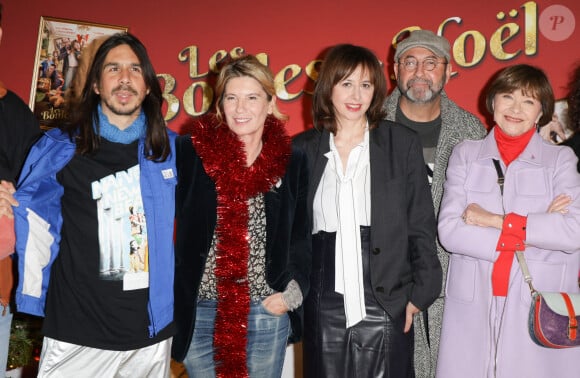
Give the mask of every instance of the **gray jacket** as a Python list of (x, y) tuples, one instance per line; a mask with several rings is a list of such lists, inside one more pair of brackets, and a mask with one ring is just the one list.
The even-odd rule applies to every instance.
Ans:
[[(480, 120), (474, 115), (461, 108), (446, 96), (444, 90), (441, 94), (441, 115), (442, 121), (441, 130), (436, 148), (435, 161), (431, 191), (435, 213), (438, 214), (443, 191), (443, 187), (448, 161), (454, 147), (460, 142), (466, 139), (478, 140), (483, 138), (488, 133)], [(440, 336), (448, 262), (448, 255), (437, 239), (437, 253), (442, 267), (443, 275), (442, 289), (439, 298), (428, 308), (428, 316), (429, 338), (426, 337), (424, 316), (416, 316), (414, 321), (415, 339), (415, 369), (417, 378), (431, 378), (435, 376), (437, 357), (439, 346)], [(401, 93), (396, 87), (386, 100), (384, 107), (387, 111), (387, 119), (394, 121)]]

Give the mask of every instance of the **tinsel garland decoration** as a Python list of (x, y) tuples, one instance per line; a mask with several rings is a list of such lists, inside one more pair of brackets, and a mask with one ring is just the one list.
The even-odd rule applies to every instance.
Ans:
[(214, 182), (217, 193), (217, 223), (215, 232), (217, 236), (215, 274), (217, 282), (218, 301), (214, 332), (214, 356), (217, 377), (248, 377), (246, 348), (247, 340), (247, 322), (250, 305), (248, 274), (249, 245), (248, 234), (248, 200), (256, 195), (269, 191), (284, 174), (291, 152), (290, 139), (285, 130), (284, 123), (272, 116), (268, 116), (265, 122), (262, 140), (263, 146), (260, 154), (250, 167), (246, 167), (246, 156), (242, 143), (226, 124), (219, 122), (214, 115), (197, 120), (191, 131), (194, 148), (202, 160), (205, 171)]

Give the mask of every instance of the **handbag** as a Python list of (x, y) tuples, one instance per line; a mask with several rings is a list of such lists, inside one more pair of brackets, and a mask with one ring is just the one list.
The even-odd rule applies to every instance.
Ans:
[[(532, 279), (523, 252), (516, 250), (516, 257), (521, 268), (524, 280), (529, 286), (532, 298), (528, 318), (528, 330), (531, 338), (536, 344), (547, 348), (560, 349), (580, 346), (580, 335), (578, 335), (578, 325), (580, 322), (580, 293), (548, 292), (540, 292), (535, 289), (532, 284)], [(503, 197), (504, 175), (498, 160), (492, 159), (497, 172), (500, 191)]]
[(529, 285), (532, 297), (528, 319), (528, 329), (532, 340), (538, 345), (549, 348), (561, 349), (580, 346), (580, 336), (578, 333), (578, 325), (580, 322), (580, 294), (576, 293), (554, 292), (540, 292), (535, 290), (532, 284), (532, 279), (522, 252), (515, 252), (523, 274), (525, 282)]

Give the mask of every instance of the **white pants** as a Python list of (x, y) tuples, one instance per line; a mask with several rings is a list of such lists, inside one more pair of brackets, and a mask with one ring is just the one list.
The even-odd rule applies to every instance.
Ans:
[(68, 378), (72, 377), (81, 378), (114, 378), (135, 377), (144, 378), (149, 377), (158, 378), (170, 378), (170, 355), (172, 338), (144, 348), (126, 351), (116, 351), (99, 349), (67, 343), (46, 337), (44, 337), (38, 372), (38, 377), (53, 378)]

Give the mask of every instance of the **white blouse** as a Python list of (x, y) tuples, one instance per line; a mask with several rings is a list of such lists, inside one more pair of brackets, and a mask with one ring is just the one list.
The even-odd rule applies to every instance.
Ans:
[(353, 189), (351, 200), (353, 204), (353, 212), (358, 224), (364, 226), (370, 226), (371, 219), (370, 188), (370, 165), (369, 142), (368, 128), (360, 144), (353, 148), (349, 155), (345, 175), (339, 154), (334, 143), (333, 134), (330, 135), (330, 151), (324, 155), (329, 159), (314, 197), (313, 210), (313, 234), (323, 231), (330, 232), (336, 232), (338, 228), (338, 195), (340, 186), (351, 182)]
[(362, 142), (351, 150), (347, 161), (346, 172), (343, 168), (341, 159), (334, 143), (334, 136), (330, 134), (330, 150), (325, 156), (329, 159), (314, 197), (313, 212), (313, 234), (321, 231), (336, 232), (335, 261), (335, 291), (344, 295), (347, 328), (361, 321), (366, 315), (364, 296), (360, 226), (369, 226), (371, 221), (370, 186), (371, 182), (370, 175), (369, 131), (367, 125)]

